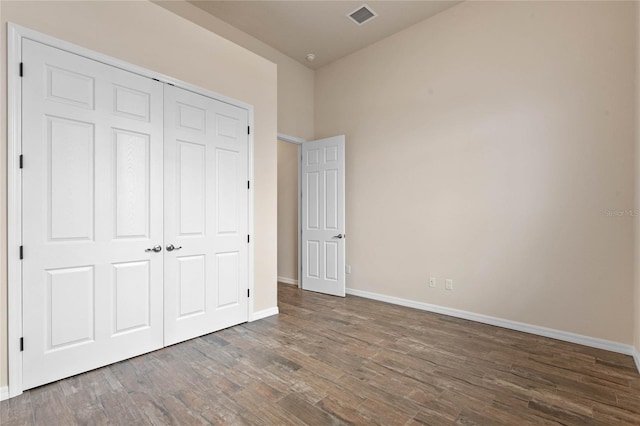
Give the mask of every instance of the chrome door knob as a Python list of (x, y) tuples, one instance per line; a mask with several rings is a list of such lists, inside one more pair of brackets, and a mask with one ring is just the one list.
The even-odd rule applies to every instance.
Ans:
[(161, 251), (162, 249), (163, 248), (159, 245), (157, 245), (152, 248), (149, 248), (145, 249), (145, 252), (156, 252), (156, 253)]
[(169, 252), (176, 250), (180, 250), (182, 247), (183, 246), (176, 247), (172, 244), (171, 244), (166, 247), (166, 250)]

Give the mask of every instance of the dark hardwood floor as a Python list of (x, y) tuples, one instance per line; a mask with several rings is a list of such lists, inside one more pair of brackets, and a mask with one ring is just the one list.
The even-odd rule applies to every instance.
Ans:
[(0, 425), (36, 424), (41, 425), (104, 424), (261, 424), (278, 425), (301, 424), (479, 424), (483, 425), (564, 424), (640, 424), (640, 379), (631, 357), (467, 321), (350, 296), (344, 299), (301, 291), (290, 285), (279, 285), (279, 316), (241, 325), (25, 392), (22, 396), (0, 403)]

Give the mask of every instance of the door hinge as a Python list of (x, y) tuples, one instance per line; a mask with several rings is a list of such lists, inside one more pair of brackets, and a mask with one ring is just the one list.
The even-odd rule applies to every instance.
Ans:
[(22, 260), (23, 258), (23, 246), (21, 245), (19, 249), (19, 259)]
[(20, 351), (23, 351), (24, 349), (24, 339), (22, 336), (20, 339)]
[(249, 299), (250, 295), (250, 289), (247, 289), (247, 296)]
[(19, 65), (19, 76), (22, 77), (23, 77), (23, 65), (22, 61)]
[(250, 235), (247, 235), (247, 243), (250, 243)]
[(22, 153), (19, 157), (19, 168), (22, 169), (23, 167), (23, 157)]
[(250, 189), (250, 181), (247, 181), (247, 189)]
[(247, 129), (247, 134), (250, 134), (250, 126), (248, 126)]

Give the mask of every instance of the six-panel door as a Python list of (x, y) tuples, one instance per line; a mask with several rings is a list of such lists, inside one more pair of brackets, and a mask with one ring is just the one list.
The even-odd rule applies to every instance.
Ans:
[(345, 167), (344, 156), (345, 137), (341, 135), (316, 141), (306, 142), (302, 146), (302, 233), (301, 237), (302, 253), (302, 270), (301, 279), (303, 289), (344, 297), (346, 292), (345, 265), (345, 210), (344, 199), (345, 195), (344, 180)]
[(25, 342), (23, 358), (23, 388), (29, 388), (162, 347), (163, 343), (162, 304), (163, 256), (144, 250), (162, 240), (162, 84), (109, 66), (25, 39), (23, 43), (23, 61), (29, 65), (23, 79), (23, 246), (23, 327)]
[(248, 176), (248, 116), (246, 110), (197, 94), (168, 86), (165, 93), (165, 244), (176, 248), (165, 252), (165, 344), (169, 345), (247, 321), (248, 317), (248, 190), (247, 186)]

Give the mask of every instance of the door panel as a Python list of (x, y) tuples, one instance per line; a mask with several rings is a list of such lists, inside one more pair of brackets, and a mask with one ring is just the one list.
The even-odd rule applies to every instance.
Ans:
[(325, 204), (325, 218), (324, 228), (327, 230), (338, 231), (338, 172), (337, 168), (332, 170), (328, 170), (324, 172)]
[(46, 97), (48, 100), (66, 103), (74, 106), (83, 107), (92, 110), (94, 109), (95, 80), (93, 77), (75, 72), (68, 69), (60, 68), (45, 63), (45, 69), (47, 81), (47, 87)]
[[(178, 145), (178, 156), (177, 165), (178, 169), (177, 178), (179, 182), (178, 187), (179, 225), (180, 235), (184, 236), (189, 235), (205, 235), (205, 213), (206, 163), (206, 146), (196, 143), (181, 141), (177, 141)], [(167, 207), (171, 209), (172, 205)]]
[(302, 186), (303, 190), (302, 215), (302, 261), (301, 288), (339, 296), (345, 296), (345, 246), (344, 175), (345, 171), (344, 158), (344, 135), (322, 140), (304, 143), (302, 147)]
[(149, 234), (150, 214), (149, 207), (150, 195), (149, 191), (150, 187), (150, 151), (149, 135), (114, 129), (113, 134), (115, 149), (115, 193), (116, 239), (131, 238), (148, 238)]
[(317, 172), (311, 171), (306, 173), (305, 177), (306, 181), (307, 194), (306, 201), (306, 208), (305, 215), (307, 219), (306, 225), (309, 230), (319, 230), (319, 199), (320, 195), (319, 190), (319, 173)]
[(178, 278), (179, 294), (179, 314), (178, 319), (197, 314), (203, 314), (206, 310), (205, 304), (206, 298), (205, 255), (198, 255), (196, 256), (181, 256), (176, 258), (179, 270)]
[(48, 150), (46, 161), (48, 166), (49, 198), (49, 232), (51, 240), (93, 240), (94, 214), (93, 196), (94, 182), (94, 134), (95, 130), (93, 124), (55, 117), (46, 117), (47, 123), (45, 131)]
[(338, 266), (339, 242), (329, 241), (324, 243), (325, 271), (324, 277), (328, 280), (337, 281), (339, 277), (338, 272)]
[(217, 265), (217, 282), (223, 284), (218, 286), (218, 299), (217, 308), (221, 308), (238, 305), (241, 291), (240, 284), (240, 276), (239, 271), (240, 267), (239, 256), (239, 252), (231, 252), (227, 253), (220, 253), (216, 254)]
[(247, 190), (248, 168), (248, 138), (247, 134), (248, 116), (245, 110), (176, 87), (166, 87), (165, 95), (165, 245), (172, 245), (180, 249), (165, 253), (165, 344), (169, 345), (247, 321), (248, 317), (248, 250), (247, 246), (248, 220), (248, 195)]
[(124, 117), (148, 122), (150, 118), (150, 106), (151, 98), (148, 93), (127, 87), (123, 87), (118, 85), (114, 85), (114, 114), (121, 115)]
[(215, 189), (216, 197), (216, 229), (218, 235), (225, 234), (238, 234), (238, 197), (246, 194), (239, 194), (238, 185), (242, 178), (239, 169), (239, 153), (237, 152), (216, 148), (215, 153), (216, 160), (215, 165), (215, 174), (217, 185)]
[(115, 335), (121, 333), (130, 332), (144, 328), (148, 328), (150, 324), (151, 301), (150, 296), (150, 266), (149, 261), (145, 261), (125, 262), (113, 265), (114, 271), (113, 292), (114, 308), (112, 333)]
[(95, 337), (94, 330), (95, 313), (94, 308), (95, 292), (94, 267), (80, 267), (51, 270), (46, 271), (47, 275), (47, 282), (46, 321), (48, 329), (48, 340), (47, 351), (55, 350), (85, 342), (94, 342)]
[(162, 347), (162, 285), (163, 259), (161, 254), (144, 252), (146, 248), (162, 242), (162, 96), (161, 83), (29, 40), (23, 40), (23, 60), (30, 71), (23, 76), (22, 152), (26, 164), (22, 171), (23, 193), (23, 329), (25, 341), (23, 356), (23, 389), (30, 388)]

